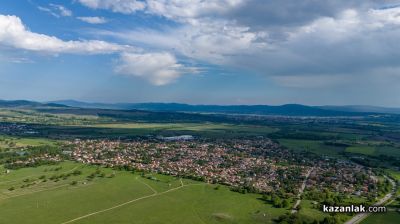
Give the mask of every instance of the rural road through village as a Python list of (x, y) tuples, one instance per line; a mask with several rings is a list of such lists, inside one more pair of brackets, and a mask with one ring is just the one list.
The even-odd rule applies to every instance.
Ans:
[[(375, 202), (374, 206), (377, 206), (385, 204), (395, 193), (396, 188), (396, 184), (395, 181), (390, 178), (386, 176), (384, 177), (389, 180), (392, 185), (392, 191), (386, 195), (376, 203)], [(344, 223), (347, 224), (355, 224), (359, 223), (371, 214), (372, 213), (361, 213), (359, 214), (358, 214), (346, 222)]]
[(301, 202), (301, 196), (303, 193), (306, 186), (306, 183), (311, 173), (314, 168), (311, 168), (307, 173), (305, 177), (305, 179), (302, 184), (299, 190), (298, 196), (297, 194), (298, 199), (294, 205), (292, 210), (291, 213), (293, 214), (297, 212), (297, 208)]

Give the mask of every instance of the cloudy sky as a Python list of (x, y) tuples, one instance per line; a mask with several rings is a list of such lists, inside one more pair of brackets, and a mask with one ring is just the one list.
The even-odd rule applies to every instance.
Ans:
[(313, 105), (344, 105), (355, 104), (400, 107), (400, 1), (370, 0), (151, 0), (67, 0), (60, 1), (35, 0), (2, 0), (0, 6), (0, 99), (28, 99), (42, 101), (65, 99), (104, 102), (178, 102), (198, 104), (275, 104), (298, 103)]

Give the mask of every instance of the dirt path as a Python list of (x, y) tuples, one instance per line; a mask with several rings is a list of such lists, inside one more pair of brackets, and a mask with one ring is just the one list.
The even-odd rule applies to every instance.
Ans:
[(299, 190), (299, 192), (297, 196), (298, 199), (294, 205), (291, 211), (292, 214), (296, 213), (298, 211), (297, 208), (300, 205), (301, 201), (301, 196), (303, 193), (306, 186), (306, 183), (310, 175), (314, 168), (313, 167), (307, 172), (306, 177), (301, 186)]
[(175, 191), (181, 188), (194, 185), (199, 185), (197, 184), (190, 184), (184, 185), (181, 178), (180, 181), (181, 185), (177, 187), (159, 193), (153, 188), (149, 185), (148, 184), (141, 181), (137, 178), (138, 181), (145, 185), (154, 192), (153, 193), (153, 194), (141, 197), (122, 203), (109, 208), (104, 209), (94, 212), (88, 214), (83, 216), (78, 217), (62, 223), (63, 224), (71, 223), (88, 217), (99, 214), (105, 212), (124, 206), (144, 199), (153, 197), (165, 194), (172, 191)]

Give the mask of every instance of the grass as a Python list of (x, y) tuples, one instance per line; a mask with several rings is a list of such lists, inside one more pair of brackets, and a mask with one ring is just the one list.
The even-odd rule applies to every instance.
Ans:
[(306, 219), (311, 220), (315, 220), (313, 219), (319, 220), (323, 220), (327, 215), (325, 214), (321, 211), (312, 207), (312, 201), (310, 200), (302, 200), (300, 205), (301, 207), (300, 212), (299, 210), (299, 215), (304, 216)]
[(44, 113), (33, 110), (25, 109), (17, 109), (11, 108), (13, 109), (0, 108), (0, 122), (22, 123), (41, 124), (66, 125), (71, 125), (90, 124), (97, 123), (108, 122), (112, 121), (112, 119), (90, 115), (84, 115), (62, 114), (58, 114)]
[(377, 147), (376, 150), (376, 154), (379, 155), (384, 155), (396, 157), (400, 158), (400, 148), (393, 147), (389, 146), (383, 146), (381, 147)]
[[(102, 134), (106, 134), (122, 136), (137, 135), (156, 135), (169, 136), (186, 134), (198, 136), (224, 138), (251, 135), (261, 135), (265, 136), (278, 130), (278, 129), (267, 126), (251, 125), (239, 125), (219, 123), (201, 122), (203, 123), (134, 123), (121, 123), (99, 124), (79, 126), (81, 128), (95, 129), (91, 133)], [(69, 128), (74, 128), (74, 126), (70, 126)]]
[(400, 157), (400, 148), (395, 147), (391, 146), (379, 146), (381, 145), (374, 146), (370, 146), (354, 145), (356, 146), (351, 146), (346, 148), (346, 152), (354, 153), (372, 156), (386, 155), (387, 156)]
[(374, 155), (375, 153), (375, 147), (367, 146), (351, 146), (346, 148), (346, 152), (361, 154), (368, 155)]
[(398, 181), (400, 181), (400, 171), (390, 170), (391, 169), (387, 170), (391, 175), (391, 176), (397, 180)]
[(322, 155), (338, 156), (338, 153), (342, 152), (343, 148), (341, 147), (326, 145), (321, 141), (313, 140), (308, 140), (282, 139), (278, 139), (279, 143), (284, 146), (292, 150), (297, 151), (306, 151)]
[(25, 147), (32, 146), (38, 146), (49, 145), (54, 146), (56, 143), (56, 141), (43, 138), (33, 138), (19, 137), (1, 136), (0, 134), (0, 149), (8, 149)]
[[(0, 167), (0, 171), (4, 171), (0, 173), (0, 187), (4, 189), (5, 183), (12, 182), (18, 182), (20, 179), (21, 183), (23, 179), (30, 178), (37, 178), (41, 176), (41, 175), (45, 175), (49, 177), (54, 174), (60, 174), (66, 172), (75, 168), (78, 166), (82, 166), (82, 164), (81, 164), (69, 162), (67, 163), (63, 163), (60, 170), (56, 171), (52, 171), (60, 166), (55, 165), (51, 166), (43, 166), (35, 168), (27, 168), (16, 170), (11, 170), (9, 174), (5, 174), (4, 170), (5, 170), (1, 165)], [(10, 185), (6, 185), (6, 187), (8, 186)]]
[(372, 214), (360, 223), (363, 224), (376, 224), (380, 223), (389, 224), (398, 224), (400, 219), (400, 213), (395, 211), (389, 211), (386, 213), (376, 214)]
[[(0, 178), (0, 208), (1, 212), (0, 223), (38, 223), (42, 224), (51, 223), (62, 223), (88, 214), (117, 206), (121, 206), (80, 219), (72, 223), (132, 223), (132, 219), (137, 223), (271, 223), (273, 219), (289, 210), (273, 208), (257, 198), (261, 197), (256, 194), (241, 194), (230, 191), (227, 187), (221, 185), (217, 191), (214, 185), (188, 180), (181, 181), (174, 177), (155, 174), (145, 175), (152, 179), (143, 178), (139, 175), (124, 171), (115, 171), (104, 168), (99, 169), (107, 175), (115, 172), (115, 178), (97, 177), (92, 181), (86, 181), (86, 176), (95, 171), (97, 167), (70, 162), (66, 162), (59, 165), (20, 169), (7, 174), (1, 173)], [(67, 180), (40, 182), (38, 178), (42, 175), (51, 176), (51, 175), (71, 172), (72, 168), (82, 171), (81, 175), (69, 177)], [(25, 189), (20, 188), (26, 179), (37, 183)], [(78, 181), (76, 185), (69, 184), (74, 180)], [(56, 171), (54, 168), (62, 166), (62, 169)], [(12, 191), (8, 190), (11, 186), (16, 188)], [(130, 204), (120, 205), (132, 200)], [(0, 171), (5, 171), (2, 167)]]
[[(300, 215), (303, 219), (308, 220), (309, 223), (311, 223), (315, 220), (319, 220), (321, 222), (326, 217), (330, 215), (326, 213), (324, 213), (318, 208), (313, 208), (313, 201), (309, 200), (302, 200), (300, 205), (301, 207), (301, 209), (299, 211), (299, 217)], [(347, 214), (343, 213), (344, 214), (336, 214), (339, 218), (339, 219), (343, 221), (350, 218), (351, 216)]]
[(202, 184), (200, 185), (192, 185), (172, 192), (148, 199), (122, 207), (111, 212), (110, 211), (78, 221), (77, 223), (130, 223), (132, 219), (137, 223), (227, 223), (272, 223), (272, 218), (284, 213), (287, 209), (275, 209), (257, 199), (259, 195), (234, 193), (223, 187), (216, 191), (212, 186)]

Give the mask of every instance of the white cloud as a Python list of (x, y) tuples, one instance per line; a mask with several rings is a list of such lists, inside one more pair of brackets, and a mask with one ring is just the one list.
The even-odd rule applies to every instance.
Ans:
[(77, 0), (82, 4), (93, 9), (107, 9), (119, 13), (130, 14), (139, 11), (145, 11), (145, 12), (161, 16), (171, 19), (178, 20), (196, 18), (203, 16), (210, 15), (223, 14), (231, 10), (240, 6), (246, 0), (193, 0), (189, 1), (175, 0)]
[(391, 8), (389, 9), (371, 9), (365, 12), (360, 12), (356, 10), (352, 9), (345, 10), (336, 17), (323, 17), (316, 20), (291, 32), (291, 38), (300, 38), (312, 35), (318, 38), (319, 41), (329, 41), (327, 42), (344, 41), (353, 38), (357, 38), (364, 33), (368, 32), (369, 33), (387, 31), (385, 28), (389, 29), (394, 28), (398, 25), (400, 25), (400, 8)]
[(84, 22), (92, 24), (103, 24), (108, 22), (108, 20), (102, 17), (78, 17), (76, 18)]
[(212, 16), (214, 17), (228, 12), (233, 9), (238, 7), (246, 1), (244, 0), (206, 0), (208, 1), (200, 0), (185, 1), (177, 0), (147, 0), (147, 12), (159, 15), (171, 19), (176, 19), (180, 20), (185, 19), (192, 19), (207, 16)]
[(56, 37), (32, 32), (27, 29), (22, 22), (19, 17), (8, 15), (0, 15), (0, 45), (12, 47), (26, 50), (51, 53), (69, 53), (92, 54), (97, 54), (119, 52), (125, 50), (129, 47), (98, 40), (64, 41)]
[(265, 38), (266, 34), (261, 32), (251, 32), (248, 27), (238, 26), (233, 22), (222, 20), (200, 19), (196, 19), (195, 23), (187, 24), (177, 28), (160, 31), (144, 29), (122, 32), (111, 32), (107, 31), (101, 32), (97, 32), (97, 34), (110, 35), (124, 40), (130, 43), (164, 50), (164, 51), (172, 49), (180, 55), (194, 59), (216, 64), (226, 64), (230, 57), (234, 57), (237, 55), (250, 55), (257, 51), (263, 50), (268, 46), (258, 40)]
[(116, 68), (116, 72), (126, 75), (135, 76), (145, 79), (149, 81), (153, 84), (159, 86), (168, 84), (172, 82), (181, 76), (186, 73), (192, 72), (196, 72), (194, 69), (186, 67), (178, 63), (175, 57), (171, 54), (166, 52), (160, 53), (147, 53), (143, 54), (129, 53), (122, 53), (120, 60), (120, 64)]
[(141, 50), (127, 45), (119, 45), (97, 40), (77, 41), (64, 41), (56, 37), (36, 33), (29, 31), (18, 17), (7, 15), (0, 15), (0, 46), (3, 46), (32, 51), (48, 53), (64, 53), (87, 54), (95, 54), (116, 53), (120, 53), (120, 62), (116, 68), (115, 71), (121, 74), (136, 76), (147, 80), (156, 85), (164, 85), (172, 82), (184, 74), (191, 73), (198, 73), (197, 69), (179, 64), (173, 54), (165, 52), (145, 53)]
[(110, 10), (114, 12), (120, 12), (118, 13), (128, 14), (141, 10), (145, 9), (145, 3), (141, 1), (133, 0), (79, 0), (80, 3), (90, 8), (95, 9), (106, 9)]
[[(314, 80), (313, 85), (323, 86), (340, 81), (332, 76), (343, 77), (343, 74), (362, 74), (369, 69), (385, 70), (383, 68), (397, 66), (400, 49), (398, 43), (400, 35), (400, 7), (378, 8), (373, 0), (361, 7), (355, 3), (343, 4), (348, 1), (332, 1), (327, 5), (318, 3), (316, 8), (310, 7), (315, 1), (305, 1), (300, 8), (301, 12), (290, 15), (291, 11), (295, 12), (298, 6), (289, 0), (284, 2), (283, 6), (277, 3), (270, 3), (266, 6), (274, 6), (265, 20), (257, 18), (265, 18), (252, 13), (263, 4), (255, 4), (251, 7), (244, 7), (258, 0), (195, 0), (191, 1), (169, 0), (78, 0), (84, 5), (93, 9), (104, 9), (120, 13), (131, 14), (140, 11), (148, 14), (149, 22), (153, 21), (151, 16), (158, 16), (175, 21), (171, 27), (169, 22), (160, 29), (154, 30), (143, 28), (121, 31), (103, 31), (96, 34), (112, 35), (130, 44), (154, 51), (170, 53), (123, 53), (117, 71), (130, 75), (139, 76), (148, 80), (157, 85), (162, 85), (170, 82), (185, 73), (182, 65), (178, 63), (174, 55), (180, 58), (192, 59), (196, 62), (243, 68), (259, 74), (269, 75), (276, 81), (286, 86), (304, 86)], [(167, 62), (159, 67), (149, 65), (144, 58), (154, 61)], [(83, 21), (95, 23), (102, 21), (89, 17), (78, 17)], [(261, 8), (258, 12), (265, 13), (265, 8)], [(309, 13), (308, 19), (300, 19)], [(72, 41), (63, 41), (55, 38), (65, 44)], [(134, 60), (140, 61), (141, 67), (137, 64)], [(250, 11), (241, 12), (242, 8)], [(31, 34), (26, 28), (24, 32)], [(76, 41), (78, 45), (83, 41)]]
[[(181, 55), (203, 61), (221, 64), (231, 57), (240, 54), (249, 54), (258, 48), (259, 51), (265, 47), (265, 43), (260, 42), (259, 39), (265, 38), (266, 32), (256, 32), (250, 31), (250, 27), (237, 25), (235, 21), (224, 19), (223, 15), (231, 10), (235, 9), (245, 3), (245, 0), (210, 0), (206, 1), (202, 0), (185, 1), (177, 0), (147, 0), (142, 2), (146, 6), (141, 9), (147, 13), (160, 16), (177, 21), (181, 25), (174, 29), (165, 31), (147, 30), (137, 30), (120, 33), (104, 32), (113, 35), (118, 36), (135, 44), (144, 44), (152, 48), (158, 47), (165, 51), (169, 51), (172, 49)], [(126, 8), (116, 0), (80, 0), (81, 3), (92, 8), (105, 8), (112, 9), (111, 6), (117, 6)], [(122, 10), (127, 12), (130, 10)]]
[(58, 18), (61, 17), (68, 17), (73, 15), (72, 11), (61, 5), (53, 4), (49, 4), (49, 7), (38, 6), (37, 8), (42, 11), (46, 12), (53, 16)]
[(61, 5), (54, 4), (50, 4), (50, 6), (59, 11), (60, 15), (65, 16), (72, 16), (72, 11), (68, 9)]
[[(343, 4), (331, 0), (329, 6), (320, 5), (316, 8), (309, 8), (311, 0), (304, 3), (300, 14), (291, 15), (285, 10), (280, 12), (280, 6), (276, 8), (275, 17), (271, 16), (272, 21), (265, 21), (266, 25), (262, 25), (262, 20), (256, 22), (257, 16), (249, 20), (243, 17), (252, 17), (252, 11), (246, 12), (239, 17), (235, 17), (246, 4), (258, 1), (236, 0), (206, 1), (198, 0), (190, 1), (168, 0), (147, 0), (144, 12), (153, 15), (161, 16), (175, 21), (177, 25), (164, 27), (156, 30), (140, 28), (134, 30), (97, 32), (97, 34), (111, 35), (129, 43), (153, 50), (173, 52), (181, 58), (189, 58), (200, 63), (205, 62), (211, 64), (243, 69), (256, 73), (266, 75), (288, 87), (313, 86), (327, 86), (342, 82), (343, 73), (359, 77), (370, 69), (377, 69), (385, 72), (384, 68), (397, 66), (398, 62), (396, 58), (400, 57), (398, 41), (400, 37), (400, 7), (379, 8), (372, 2), (359, 7), (355, 3)], [(312, 16), (298, 22), (299, 18), (308, 13), (307, 9), (311, 12)], [(294, 10), (298, 4), (293, 5), (290, 1), (285, 1), (286, 5), (290, 4), (290, 9)], [(337, 5), (342, 5), (336, 9), (329, 9)]]

